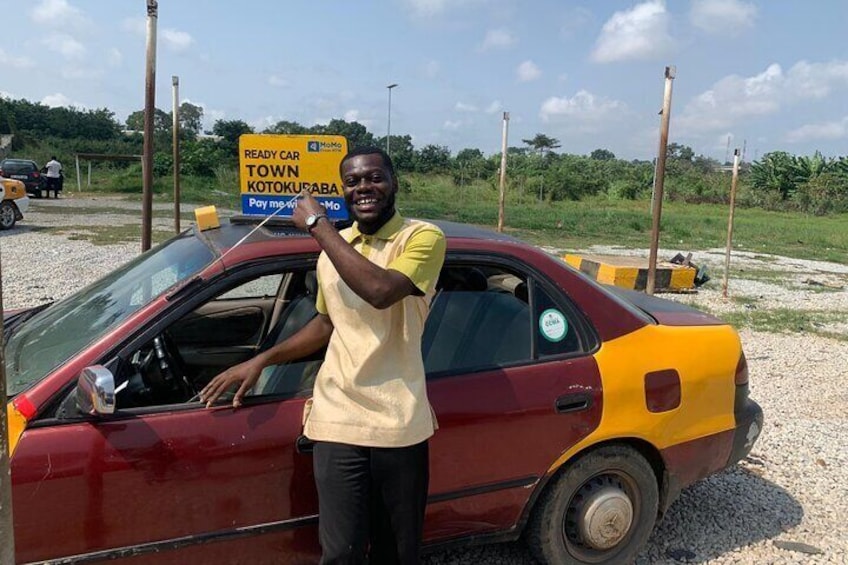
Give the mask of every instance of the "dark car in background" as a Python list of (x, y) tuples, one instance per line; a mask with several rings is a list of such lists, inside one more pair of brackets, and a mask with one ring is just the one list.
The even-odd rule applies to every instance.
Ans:
[(27, 193), (35, 197), (40, 198), (45, 187), (46, 179), (41, 173), (39, 168), (35, 161), (24, 159), (13, 159), (10, 158), (0, 161), (0, 177), (15, 179), (24, 183)]

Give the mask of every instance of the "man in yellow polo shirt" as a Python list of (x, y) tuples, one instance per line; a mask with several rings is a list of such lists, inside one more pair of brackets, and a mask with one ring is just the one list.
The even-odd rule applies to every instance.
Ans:
[(313, 457), (319, 501), (319, 532), (323, 563), (418, 563), (428, 485), (428, 440), (437, 426), (428, 400), (420, 345), (426, 317), (446, 251), (443, 232), (431, 224), (402, 218), (394, 208), (398, 184), (390, 157), (377, 147), (352, 149), (339, 166), (347, 205), (355, 224), (339, 233), (326, 218), (325, 210), (309, 194), (302, 197), (294, 214), (295, 225), (308, 231), (323, 248), (317, 267), (319, 290), (316, 306), (319, 314), (298, 333), (269, 350), (217, 376), (200, 394), (209, 405), (231, 386), (241, 383), (232, 403), (238, 407), (244, 394), (254, 385), (264, 367), (304, 357), (327, 345), (327, 353), (304, 413), (304, 434), (316, 442)]

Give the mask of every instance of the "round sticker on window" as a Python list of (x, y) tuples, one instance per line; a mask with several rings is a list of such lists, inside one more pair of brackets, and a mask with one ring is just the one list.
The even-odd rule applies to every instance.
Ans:
[(557, 310), (553, 309), (547, 309), (541, 315), (539, 319), (539, 328), (543, 336), (548, 340), (552, 342), (558, 342), (564, 339), (568, 330), (568, 324), (563, 314)]

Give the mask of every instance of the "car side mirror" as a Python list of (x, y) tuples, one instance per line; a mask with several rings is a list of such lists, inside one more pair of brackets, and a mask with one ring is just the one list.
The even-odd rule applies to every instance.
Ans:
[(82, 414), (95, 415), (106, 415), (113, 414), (115, 410), (115, 384), (114, 377), (111, 371), (102, 365), (93, 365), (83, 369), (79, 377), (76, 390), (76, 401), (78, 409)]

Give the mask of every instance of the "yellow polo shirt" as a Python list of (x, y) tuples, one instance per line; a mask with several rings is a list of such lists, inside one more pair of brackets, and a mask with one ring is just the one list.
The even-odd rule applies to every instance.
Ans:
[(376, 309), (354, 293), (342, 279), (325, 253), (320, 255), (317, 265), (319, 288), (316, 305), (318, 311), (329, 316), (334, 326), (323, 365), (316, 378), (312, 399), (307, 402), (304, 413), (304, 433), (309, 439), (375, 447), (405, 447), (421, 442), (433, 434), (436, 424), (427, 396), (425, 375), (421, 351), (421, 340), (435, 285), (444, 260), (446, 244), (443, 233), (434, 225), (421, 221), (405, 219), (396, 213), (377, 233), (371, 235), (361, 234), (356, 224), (340, 232), (341, 236), (374, 264), (406, 275), (424, 296), (408, 296), (386, 309)]

